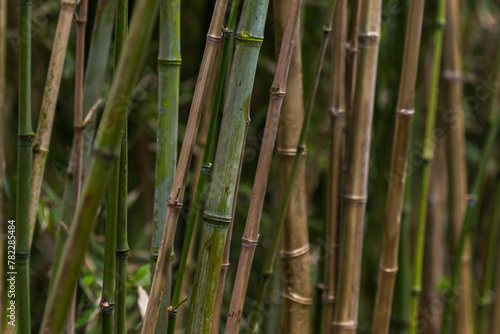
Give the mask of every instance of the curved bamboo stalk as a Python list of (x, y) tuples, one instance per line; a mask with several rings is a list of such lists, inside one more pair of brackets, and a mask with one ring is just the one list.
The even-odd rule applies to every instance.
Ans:
[(357, 321), (361, 264), (361, 258), (364, 218), (367, 196), (367, 188), (370, 144), (377, 71), (378, 49), (380, 36), (381, 0), (365, 0), (362, 4), (358, 41), (360, 45), (357, 64), (357, 83), (352, 111), (352, 129), (348, 144), (348, 152), (346, 161), (349, 167), (349, 174), (345, 180), (346, 188), (342, 204), (343, 216), (343, 226), (341, 238), (339, 271), (340, 275), (337, 290), (334, 329), (334, 333), (355, 333), (357, 326)]
[(17, 173), (18, 178), (17, 187), (16, 210), (16, 229), (15, 246), (16, 270), (18, 274), (16, 278), (16, 286), (17, 294), (15, 308), (16, 306), (17, 333), (26, 334), (31, 332), (30, 308), (29, 269), (30, 245), (30, 234), (29, 203), (32, 196), (30, 192), (31, 180), (32, 152), (32, 144), (34, 135), (31, 122), (31, 8), (32, 4), (31, 0), (20, 0), (19, 5), (19, 89), (18, 102), (19, 106), (18, 117), (18, 150)]
[[(452, 233), (452, 249), (456, 249), (458, 242), (466, 209), (467, 197), (467, 175), (465, 155), (465, 135), (463, 103), (463, 82), (460, 77), (462, 69), (461, 50), (461, 31), (460, 4), (459, 0), (448, 0), (447, 19), (447, 25), (445, 31), (445, 45), (443, 57), (444, 78), (448, 79), (445, 86), (446, 116), (447, 125), (448, 145), (448, 172), (450, 191), (449, 219)], [(456, 305), (454, 320), (454, 330), (456, 334), (474, 334), (473, 313), (473, 298), (471, 256), (470, 241), (467, 241), (466, 249), (460, 276), (460, 290), (454, 297)]]
[(145, 51), (151, 36), (156, 17), (159, 0), (144, 0), (136, 3), (129, 35), (125, 44), (115, 76), (119, 80), (114, 80), (95, 143), (94, 148), (83, 187), (81, 196), (70, 230), (54, 280), (53, 286), (58, 286), (49, 295), (42, 324), (40, 333), (47, 333), (60, 332), (67, 314), (67, 307), (77, 282), (79, 273), (85, 254), (101, 199), (105, 191), (105, 181), (109, 175), (115, 159), (120, 149), (121, 135), (126, 114), (128, 110), (127, 106), (130, 95), (139, 75), (145, 55)]
[(397, 108), (393, 143), (391, 167), (389, 179), (386, 212), (386, 219), (382, 244), (382, 251), (379, 268), (378, 283), (372, 328), (372, 334), (388, 333), (396, 275), (398, 270), (398, 255), (400, 231), (400, 223), (404, 197), (411, 122), (414, 112), (414, 95), (417, 75), (422, 23), (423, 18), (424, 0), (417, 0), (410, 3), (405, 41), (405, 45)]
[(37, 130), (33, 144), (33, 166), (31, 172), (31, 194), (29, 210), (30, 237), (29, 244), (32, 241), (36, 220), (44, 171), (49, 149), (51, 135), (53, 122), (65, 56), (72, 22), (75, 9), (80, 0), (61, 0), (60, 11), (53, 45), (51, 55), (38, 123)]
[(422, 168), (422, 176), (418, 218), (417, 233), (415, 244), (415, 254), (412, 289), (412, 300), (409, 323), (409, 330), (410, 334), (415, 334), (419, 332), (418, 324), (418, 320), (421, 292), (422, 294), (422, 272), (426, 230), (427, 210), (430, 176), (430, 163), (434, 154), (434, 149), (433, 134), (435, 126), (439, 81), (439, 77), (443, 44), (443, 32), (446, 20), (446, 0), (439, 0), (438, 5), (433, 40), (434, 49), (429, 90), (429, 104), (426, 118), (424, 144), (422, 156), (424, 162)]
[(328, 240), (327, 257), (327, 288), (326, 295), (323, 296), (325, 305), (325, 322), (324, 333), (332, 333), (332, 327), (334, 316), (335, 296), (337, 280), (338, 253), (340, 228), (341, 210), (339, 201), (342, 187), (341, 175), (343, 156), (343, 133), (346, 103), (345, 102), (345, 69), (347, 14), (347, 1), (341, 0), (336, 3), (335, 20), (332, 61), (333, 66), (332, 75), (332, 96), (330, 110), (331, 122), (330, 141), (330, 153), (328, 189), (328, 203), (327, 218), (325, 221), (325, 232)]
[(164, 287), (170, 261), (178, 218), (182, 207), (183, 197), (193, 150), (200, 121), (202, 109), (207, 93), (213, 66), (216, 56), (217, 49), (221, 39), (220, 26), (221, 28), (227, 4), (227, 0), (217, 0), (212, 18), (211, 24), (208, 32), (204, 55), (202, 61), (196, 85), (188, 121), (171, 192), (167, 202), (167, 210), (164, 230), (160, 247), (157, 264), (154, 275), (146, 313), (145, 321), (141, 333), (143, 334), (152, 333), (155, 329), (158, 316), (162, 293)]
[[(157, 263), (167, 210), (168, 195), (172, 190), (177, 160), (177, 139), (179, 92), (179, 80), (181, 60), (180, 39), (180, 0), (169, 0), (160, 6), (160, 48), (158, 58), (158, 75), (159, 79), (158, 92), (158, 115), (156, 173), (153, 220), (153, 236), (151, 252), (151, 268), (153, 273)], [(169, 311), (167, 309), (170, 305), (171, 282), (166, 282), (160, 307), (160, 314), (156, 328), (156, 333), (165, 333), (168, 328)], [(171, 264), (168, 270), (172, 270)]]
[(233, 203), (238, 175), (238, 168), (234, 168), (239, 164), (243, 150), (246, 125), (249, 117), (250, 101), (258, 58), (263, 38), (264, 28), (269, 0), (249, 0), (244, 3), (236, 37), (236, 47), (229, 80), (219, 138), (214, 165), (214, 169), (209, 192), (203, 215), (203, 224), (197, 268), (194, 282), (187, 329), (186, 333), (210, 333), (212, 317), (215, 301), (215, 297), (226, 237), (231, 219)]
[[(467, 254), (469, 236), (471, 225), (476, 207), (477, 200), (481, 190), (486, 169), (493, 146), (500, 127), (500, 112), (497, 112), (493, 123), (488, 131), (487, 138), (481, 154), (480, 160), (472, 190), (468, 197), (466, 210), (459, 237), (455, 255), (456, 256), (452, 271), (452, 275), (450, 281), (450, 291), (456, 293), (459, 282), (463, 276), (463, 259)], [(448, 334), (450, 327), (450, 320), (453, 306), (454, 298), (447, 298), (443, 315), (443, 323), (441, 331), (442, 334)], [(496, 96), (500, 91), (500, 86), (497, 86), (491, 97), (488, 113), (489, 115), (494, 114), (493, 109), (498, 107), (496, 104)], [(500, 51), (497, 55), (497, 64), (494, 75), (496, 83), (500, 78)]]
[(492, 292), (495, 264), (495, 256), (498, 252), (498, 233), (500, 222), (500, 187), (498, 184), (495, 199), (495, 204), (491, 218), (491, 226), (489, 232), (486, 257), (484, 263), (484, 276), (482, 284), (479, 287), (479, 292), (478, 315), (475, 333), (482, 334), (489, 333), (488, 328), (488, 318), (490, 307), (492, 303)]
[[(300, 157), (300, 163), (285, 219), (283, 229), (280, 253), (282, 272), (282, 297), (281, 330), (285, 333), (306, 333), (310, 330), (311, 316), (311, 300), (312, 296), (309, 251), (309, 239), (307, 221), (307, 200), (305, 167), (306, 155), (304, 150)], [(280, 127), (277, 138), (277, 149), (280, 174), (279, 179), (279, 188), (280, 198), (283, 198), (289, 176), (297, 150), (297, 146), (304, 115), (304, 109), (302, 75), (302, 61), (300, 31), (300, 22), (298, 22), (295, 32), (295, 37), (286, 88), (288, 93), (284, 96), (280, 118)], [(288, 18), (288, 11), (291, 1), (283, 0), (275, 0), (273, 10), (275, 17), (275, 50), (279, 50)]]
[[(235, 333), (239, 330), (253, 257), (258, 241), (260, 221), (274, 144), (276, 135), (278, 118), (283, 98), (278, 93), (286, 87), (287, 77), (281, 71), (287, 72), (293, 50), (293, 43), (288, 42), (294, 38), (296, 28), (291, 25), (299, 24), (290, 19), (294, 15), (299, 15), (295, 11), (300, 9), (300, 5), (293, 1), (289, 7), (289, 20), (286, 27), (278, 60), (278, 66), (283, 66), (288, 62), (287, 68), (277, 68), (271, 93), (266, 126), (262, 143), (256, 174), (257, 178), (252, 191), (251, 200), (244, 232), (242, 239), (242, 246), (231, 301), (226, 329), (226, 333)], [(294, 178), (298, 168), (300, 157), (305, 149), (305, 138), (314, 100), (314, 95), (316, 91), (326, 48), (327, 39), (323, 39), (316, 66), (312, 92), (304, 122), (302, 126), (297, 153), (290, 175), (285, 196), (281, 203), (279, 225), (283, 223), (285, 216)], [(272, 274), (274, 258), (274, 254), (277, 250), (280, 233), (280, 229), (277, 225), (273, 239), (273, 257), (269, 258), (264, 269), (264, 278), (261, 282), (252, 314), (256, 314), (259, 310), (265, 288), (269, 278)], [(256, 324), (256, 315), (252, 315), (250, 321)], [(329, 13), (333, 13), (333, 5)], [(253, 330), (252, 323), (249, 330)]]

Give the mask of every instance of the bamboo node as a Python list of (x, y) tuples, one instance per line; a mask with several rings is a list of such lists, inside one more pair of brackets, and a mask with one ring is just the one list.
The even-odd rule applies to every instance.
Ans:
[(15, 253), (16, 259), (26, 259), (30, 257), (30, 252), (17, 252)]
[(374, 45), (379, 43), (380, 38), (380, 34), (378, 33), (368, 33), (364, 34), (358, 34), (358, 40), (359, 44), (370, 45)]
[(158, 58), (157, 61), (157, 62), (159, 66), (163, 65), (164, 66), (181, 65), (182, 61), (181, 59), (162, 59)]
[(226, 217), (212, 214), (203, 212), (203, 217), (207, 223), (210, 223), (216, 225), (226, 225), (230, 223), (231, 223), (231, 217)]
[(300, 304), (305, 305), (312, 305), (312, 298), (308, 297), (304, 297), (291, 293), (290, 294), (283, 291), (282, 290), (281, 296), (282, 294), (282, 298), (287, 299)]
[(327, 304), (334, 304), (336, 300), (335, 296), (332, 296), (324, 295), (322, 299), (323, 299), (323, 301)]
[(357, 329), (357, 322), (353, 321), (333, 321), (333, 326), (334, 328), (347, 329), (353, 329), (353, 330)]
[(208, 175), (209, 172), (211, 168), (212, 164), (210, 162), (209, 165), (202, 164), (200, 171), (200, 173), (207, 175)]
[(99, 304), (99, 305), (101, 308), (103, 313), (111, 313), (113, 311), (114, 307), (114, 303), (109, 303), (107, 300), (103, 299), (102, 299)]
[(473, 194), (469, 194), (468, 196), (467, 194), (467, 205), (470, 207), (475, 207), (478, 201), (478, 196), (477, 196)]
[(247, 245), (256, 246), (258, 244), (258, 240), (255, 240), (248, 238), (243, 237), (242, 240), (242, 244)]
[(26, 134), (20, 134), (18, 135), (18, 139), (21, 141), (29, 141), (30, 143), (34, 141), (35, 135), (33, 133), (30, 133)]
[(343, 198), (344, 201), (347, 202), (362, 203), (366, 203), (368, 199), (367, 198), (366, 196), (347, 195), (344, 195)]
[(100, 158), (110, 163), (114, 161), (116, 157), (116, 154), (114, 153), (104, 151), (94, 147), (92, 150), (92, 152), (95, 156)]
[(358, 48), (352, 45), (351, 43), (347, 42), (345, 45), (345, 47), (347, 51), (350, 55), (353, 55), (358, 53)]
[(407, 109), (408, 108), (397, 109), (397, 115), (401, 117), (412, 117), (414, 115), (415, 111), (413, 108)]
[[(277, 153), (278, 155), (287, 156), (295, 156), (299, 153), (298, 152), (297, 148), (287, 148), (283, 149), (278, 147), (277, 149)], [(302, 155), (304, 155), (306, 154), (305, 149), (302, 153)]]
[(280, 251), (280, 256), (282, 259), (289, 258), (294, 258), (308, 253), (310, 249), (310, 244), (308, 243), (303, 246), (297, 249), (289, 251)]
[(470, 82), (474, 81), (474, 77), (472, 74), (456, 70), (444, 70), (442, 74), (442, 79), (449, 82)]
[(247, 43), (250, 44), (258, 44), (260, 45), (263, 41), (263, 37), (257, 36), (253, 36), (247, 31), (240, 31), (242, 32), (236, 34), (235, 37), (235, 38), (241, 42)]
[(381, 266), (379, 266), (379, 270), (384, 273), (390, 275), (396, 275), (399, 269), (399, 267), (397, 266), (390, 268), (385, 268)]
[(347, 111), (343, 108), (334, 107), (330, 109), (330, 116), (335, 118), (342, 117), (345, 115), (345, 111)]

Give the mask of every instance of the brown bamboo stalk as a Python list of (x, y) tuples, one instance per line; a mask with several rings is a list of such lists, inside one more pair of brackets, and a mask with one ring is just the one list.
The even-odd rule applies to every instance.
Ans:
[(328, 188), (328, 205), (326, 227), (326, 232), (328, 240), (327, 273), (327, 292), (324, 298), (326, 304), (325, 313), (325, 333), (332, 333), (332, 327), (334, 315), (335, 297), (335, 292), (337, 280), (338, 252), (339, 245), (340, 223), (341, 214), (339, 197), (341, 193), (342, 144), (345, 110), (346, 106), (345, 99), (345, 67), (347, 18), (347, 0), (338, 0), (335, 11), (333, 41), (332, 97), (330, 111), (331, 120), (330, 143), (330, 154)]
[(362, 4), (359, 33), (358, 38), (359, 47), (357, 64), (357, 82), (352, 113), (352, 130), (350, 134), (347, 158), (350, 173), (346, 179), (346, 189), (343, 201), (343, 224), (340, 251), (339, 283), (337, 290), (337, 297), (334, 321), (334, 333), (356, 333), (358, 311), (364, 217), (367, 198), (367, 188), (371, 132), (375, 94), (375, 87), (377, 72), (378, 50), (380, 35), (381, 11), (381, 0), (365, 0)]
[(435, 302), (440, 299), (438, 288), (439, 282), (444, 275), (445, 253), (445, 227), (447, 211), (447, 179), (445, 149), (445, 145), (443, 141), (435, 142), (435, 156), (431, 163), (431, 175), (428, 204), (428, 221), (426, 231), (426, 241), (424, 255), (423, 278), (420, 321), (427, 324), (422, 330), (422, 334), (436, 334), (440, 331), (442, 319), (441, 313), (436, 310)]
[(227, 0), (217, 0), (212, 18), (211, 24), (207, 36), (206, 46), (197, 81), (180, 154), (171, 193), (169, 197), (166, 220), (157, 264), (151, 288), (145, 319), (141, 333), (144, 334), (154, 332), (158, 316), (160, 303), (170, 260), (170, 255), (172, 251), (177, 223), (182, 205), (185, 187), (192, 155), (203, 107), (206, 97), (218, 46), (221, 40), (221, 29), (227, 4)]
[(351, 10), (352, 15), (350, 27), (350, 35), (347, 47), (347, 57), (346, 80), (346, 123), (345, 127), (349, 131), (350, 117), (350, 113), (352, 109), (356, 80), (357, 57), (358, 53), (358, 32), (361, 13), (361, 6), (362, 0), (353, 0)]
[(50, 59), (42, 102), (35, 139), (33, 145), (33, 165), (31, 175), (32, 181), (31, 186), (30, 213), (30, 245), (33, 238), (33, 236), (37, 213), (46, 160), (48, 155), (53, 122), (64, 62), (71, 25), (75, 9), (80, 0), (61, 0), (60, 11)]
[[(192, 170), (195, 171), (193, 180), (191, 185), (191, 189), (196, 189), (202, 163), (204, 150), (205, 150), (213, 100), (217, 78), (218, 66), (214, 66), (210, 82), (202, 116), (198, 133), (197, 144), (194, 150), (194, 157), (195, 155), (194, 165)], [(191, 285), (196, 264), (195, 251), (196, 242), (191, 242), (188, 255), (180, 296), (188, 296), (188, 291)], [(180, 307), (178, 310), (176, 324), (176, 330), (179, 330), (185, 326), (184, 320), (187, 316), (189, 308), (187, 307)], [(199, 224), (196, 224), (193, 233), (193, 241), (196, 240), (197, 232)], [(194, 190), (189, 203), (193, 203), (195, 192)], [(217, 58), (220, 56), (220, 52), (217, 53)], [(218, 59), (215, 64), (220, 64)], [(188, 304), (189, 300), (185, 303)]]
[(270, 101), (262, 143), (251, 200), (244, 231), (240, 255), (226, 328), (226, 333), (237, 333), (239, 329), (252, 261), (258, 239), (258, 233), (269, 173), (283, 99), (286, 93), (287, 79), (293, 50), (295, 34), (300, 12), (301, 0), (292, 0), (289, 6), (287, 26), (283, 34), (283, 39), (274, 79), (270, 94)]
[[(283, 333), (305, 333), (309, 331), (312, 296), (309, 253), (310, 248), (307, 224), (307, 199), (305, 165), (307, 152), (303, 151), (300, 158), (301, 159), (283, 226), (280, 253), (282, 273), (282, 300), (281, 329)], [(302, 59), (300, 37), (300, 21), (295, 31), (295, 44), (293, 49), (287, 82), (287, 94), (284, 98), (280, 118), (281, 126), (278, 131), (277, 142), (277, 151), (280, 174), (279, 179), (279, 189), (281, 201), (284, 197), (287, 183), (297, 151), (298, 142), (304, 118), (304, 110), (302, 72)], [(288, 9), (290, 5), (290, 0), (274, 0), (275, 32), (275, 47), (278, 53), (280, 48), (288, 17)]]
[(424, 0), (415, 0), (410, 3), (405, 41), (405, 45), (402, 70), (396, 116), (396, 122), (393, 142), (392, 157), (386, 208), (386, 219), (382, 247), (382, 251), (379, 268), (378, 285), (372, 329), (372, 334), (383, 333), (388, 333), (395, 280), (398, 269), (398, 257), (401, 217), (404, 195), (411, 122), (414, 111), (414, 95), (418, 66), (418, 61), (424, 4)]
[[(450, 208), (449, 219), (452, 232), (453, 248), (457, 247), (466, 209), (467, 193), (467, 176), (465, 156), (465, 132), (462, 106), (463, 102), (463, 82), (461, 73), (462, 67), (460, 40), (461, 33), (459, 0), (448, 0), (447, 13), (447, 23), (445, 31), (445, 42), (443, 66), (444, 70), (444, 78), (447, 79), (446, 86), (446, 110), (443, 116), (448, 136), (448, 172), (450, 191)], [(473, 334), (473, 320), (472, 307), (473, 303), (472, 290), (471, 252), (470, 239), (468, 239), (462, 261), (462, 266), (459, 281), (459, 291), (452, 292), (456, 297), (454, 319), (454, 334)]]

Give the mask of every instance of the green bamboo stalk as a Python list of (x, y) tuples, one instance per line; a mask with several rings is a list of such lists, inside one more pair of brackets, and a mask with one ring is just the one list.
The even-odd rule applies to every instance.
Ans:
[[(210, 161), (218, 113), (224, 85), (225, 74), (231, 35), (233, 31), (228, 28), (223, 29), (222, 53), (218, 73), (211, 113), (206, 142), (200, 171), (194, 197), (189, 216), (180, 259), (171, 302), (172, 307), (169, 311), (169, 322), (168, 333), (174, 333), (176, 320), (177, 308), (181, 302), (180, 295), (190, 247), (195, 226), (199, 216), (199, 213), (203, 206), (202, 199), (206, 185), (206, 180), (211, 168), (211, 163)], [(238, 2), (233, 0), (230, 14), (228, 22), (228, 26), (234, 27), (234, 19), (237, 3)]]
[(197, 269), (195, 275), (187, 329), (186, 333), (210, 333), (216, 294), (212, 293), (217, 289), (217, 285), (227, 233), (232, 216), (232, 205), (234, 200), (238, 171), (235, 167), (240, 163), (246, 125), (249, 115), (250, 102), (259, 53), (262, 42), (265, 22), (269, 0), (249, 0), (244, 3), (236, 37), (236, 46), (229, 80), (214, 167), (213, 175), (203, 216), (203, 223)]
[(49, 149), (50, 141), (55, 110), (59, 89), (68, 40), (75, 9), (80, 0), (61, 0), (60, 11), (49, 65), (39, 118), (37, 130), (33, 145), (34, 156), (33, 157), (33, 166), (31, 172), (31, 194), (29, 210), (30, 236), (30, 245), (33, 238), (34, 229), (36, 220), (44, 171)]
[(364, 219), (367, 197), (367, 186), (372, 124), (380, 33), (381, 13), (381, 0), (368, 0), (362, 2), (360, 25), (358, 36), (359, 47), (356, 74), (356, 86), (351, 114), (346, 116), (352, 120), (347, 146), (346, 162), (350, 170), (345, 180), (345, 192), (342, 205), (343, 219), (341, 238), (339, 274), (334, 321), (334, 332), (342, 334), (355, 332), (357, 328), (357, 320), (359, 300), (359, 292)]
[(424, 162), (422, 169), (422, 175), (417, 233), (416, 239), (414, 267), (412, 289), (412, 301), (410, 314), (409, 333), (414, 334), (418, 333), (418, 314), (422, 289), (422, 273), (425, 239), (425, 225), (426, 225), (430, 175), (430, 163), (434, 154), (434, 147), (432, 135), (435, 127), (439, 81), (439, 77), (441, 62), (441, 57), (443, 46), (443, 38), (446, 15), (446, 0), (439, 0), (433, 39), (434, 50), (429, 89), (429, 105), (426, 119), (424, 145), (422, 155)]
[(16, 283), (16, 307), (17, 333), (26, 334), (31, 332), (30, 311), (29, 267), (30, 247), (30, 240), (29, 211), (31, 178), (32, 152), (32, 144), (34, 136), (31, 121), (31, 10), (32, 4), (31, 0), (20, 0), (19, 5), (19, 88), (18, 141), (17, 190), (16, 213), (16, 259), (15, 268), (17, 272)]
[(339, 201), (342, 187), (341, 173), (343, 156), (343, 131), (346, 105), (345, 96), (346, 83), (345, 70), (346, 39), (347, 21), (347, 2), (342, 0), (336, 4), (335, 19), (336, 24), (334, 28), (332, 62), (333, 66), (332, 75), (332, 96), (330, 109), (331, 123), (331, 129), (330, 134), (331, 138), (330, 149), (329, 175), (328, 186), (328, 202), (327, 219), (325, 219), (325, 233), (328, 241), (327, 256), (327, 261), (328, 269), (326, 272), (327, 292), (323, 297), (325, 305), (325, 322), (324, 333), (332, 333), (332, 327), (334, 315), (336, 286), (337, 282), (338, 251), (339, 243), (341, 210)]
[[(116, 258), (115, 305), (115, 334), (126, 334), (126, 294), (127, 272), (127, 265), (129, 250), (127, 228), (127, 209), (128, 187), (128, 170), (127, 119), (125, 121), (122, 137), (120, 157), (117, 215), (116, 250), (115, 248)], [(129, 3), (126, 1), (120, 1), (117, 7), (126, 7)], [(127, 23), (127, 15), (124, 15), (125, 27)], [(125, 34), (127, 30), (123, 29), (121, 33)], [(127, 11), (122, 8), (123, 12)]]
[[(410, 136), (411, 122), (414, 112), (414, 96), (418, 67), (418, 61), (424, 5), (424, 0), (410, 2), (407, 25), (402, 69), (399, 92), (393, 143), (391, 168), (390, 173), (386, 209), (386, 219), (382, 244), (382, 253), (380, 259), (378, 283), (372, 328), (372, 334), (388, 333), (389, 327), (396, 276), (398, 269), (398, 253), (401, 229), (400, 225), (405, 189), (407, 164)], [(435, 110), (431, 117), (435, 118)]]
[[(180, 46), (180, 0), (170, 0), (160, 7), (160, 47), (158, 59), (158, 75), (159, 79), (158, 92), (159, 96), (158, 103), (158, 114), (157, 147), (155, 193), (153, 223), (153, 238), (151, 252), (151, 267), (153, 273), (156, 266), (166, 219), (168, 197), (173, 185), (177, 160), (177, 137), (179, 86), (179, 78), (181, 61)], [(160, 308), (160, 314), (156, 328), (156, 333), (166, 333), (168, 326), (169, 313), (167, 309), (170, 305), (170, 293), (171, 289), (170, 282), (166, 282)], [(173, 266), (169, 266), (169, 272)]]
[[(106, 200), (107, 206), (105, 233), (104, 265), (102, 298), (100, 303), (102, 322), (102, 332), (106, 334), (115, 332), (115, 317), (114, 313), (115, 305), (116, 281), (123, 281), (123, 277), (117, 278), (116, 275), (117, 268), (116, 266), (117, 254), (116, 250), (118, 238), (117, 231), (119, 214), (123, 219), (123, 213), (118, 213), (119, 197), (124, 196), (120, 192), (120, 182), (122, 181), (120, 177), (122, 167), (121, 156), (122, 147), (114, 163), (112, 172), (107, 187), (107, 196)], [(117, 69), (126, 38), (128, 19), (128, 1), (118, 1), (117, 6), (115, 28), (115, 37), (114, 68)], [(123, 138), (124, 131), (122, 130), (121, 147), (126, 139)], [(124, 209), (122, 202), (119, 209)], [(122, 225), (119, 230), (123, 232)], [(126, 125), (126, 114), (125, 116), (125, 127)], [(119, 246), (124, 246), (123, 243)], [(123, 328), (124, 324), (120, 327)], [(115, 73), (115, 79), (117, 74)]]
[[(4, 116), (6, 100), (6, 54), (5, 49), (6, 43), (7, 23), (6, 25), (7, 18), (6, 14), (7, 8), (5, 0), (0, 0), (0, 282), (5, 282), (3, 273), (4, 263), (4, 255), (6, 235), (4, 233), (4, 187), (5, 187), (4, 178), (5, 171), (4, 170), (5, 151), (4, 144)], [(4, 315), (4, 283), (0, 287), (0, 315)], [(0, 324), (0, 329), (4, 327), (1, 322)]]
[(492, 293), (495, 263), (495, 256), (497, 252), (498, 240), (498, 234), (500, 222), (500, 186), (497, 185), (497, 190), (495, 198), (495, 206), (491, 218), (486, 257), (484, 264), (484, 277), (482, 283), (479, 287), (478, 317), (476, 324), (476, 333), (480, 334), (484, 333), (484, 334), (488, 333), (488, 318), (490, 307), (492, 303)]
[[(449, 223), (451, 227), (452, 250), (457, 248), (466, 210), (468, 189), (467, 180), (466, 147), (465, 128), (463, 103), (464, 99), (463, 93), (464, 83), (462, 72), (462, 54), (463, 50), (462, 39), (462, 18), (461, 13), (465, 13), (465, 5), (458, 0), (448, 0), (446, 25), (444, 41), (445, 45), (443, 53), (443, 77), (446, 81), (445, 88), (446, 118), (448, 173), (449, 181)], [(474, 330), (473, 308), (474, 298), (472, 270), (472, 253), (470, 239), (467, 243), (460, 276), (461, 292), (455, 296), (455, 303), (454, 330), (455, 334), (472, 334)]]
[(129, 34), (120, 59), (114, 80), (96, 139), (87, 174), (77, 208), (55, 277), (54, 286), (59, 287), (51, 292), (48, 299), (40, 333), (57, 333), (61, 331), (67, 312), (67, 307), (77, 282), (79, 273), (87, 248), (100, 202), (105, 191), (105, 182), (109, 175), (115, 159), (120, 149), (121, 134), (128, 109), (127, 105), (130, 95), (139, 75), (145, 55), (145, 50), (150, 40), (156, 17), (159, 0), (144, 0), (136, 3)]
[[(256, 174), (257, 176), (254, 186), (242, 241), (242, 248), (238, 265), (229, 312), (226, 333), (235, 333), (239, 330), (253, 257), (258, 241), (260, 221), (274, 144), (277, 129), (275, 124), (278, 120), (283, 97), (278, 94), (281, 90), (285, 90), (287, 77), (279, 77), (284, 73), (278, 73), (278, 67), (273, 85), (271, 89), (270, 105), (266, 122), (271, 122), (266, 127), (263, 140)], [(305, 138), (316, 93), (328, 38), (323, 37), (317, 60), (312, 91), (304, 121), (302, 127), (294, 163), (290, 172), (290, 180), (293, 180), (298, 168), (300, 157), (305, 150)], [(287, 67), (279, 70), (288, 72), (288, 67), (293, 49), (288, 45), (295, 35), (295, 28), (289, 32), (289, 25), (298, 24), (290, 19), (287, 24), (283, 38), (278, 64), (286, 61), (284, 57), (289, 57)], [(264, 272), (265, 279), (261, 281), (253, 313), (255, 316), (251, 316), (250, 331), (256, 325), (256, 313), (260, 307), (268, 278), (272, 275), (273, 267), (271, 262), (271, 266), (266, 265)], [(293, 181), (289, 181), (287, 188), (284, 194), (280, 212), (281, 224), (285, 216)], [(289, 8), (289, 18), (299, 14), (294, 12), (298, 3), (292, 1)], [(329, 12), (329, 18), (333, 15), (334, 3)], [(280, 232), (277, 226), (278, 236), (274, 235), (273, 240), (279, 238)], [(273, 244), (274, 252), (278, 248), (277, 241)], [(323, 29), (324, 36), (331, 29)]]
[[(472, 190), (467, 201), (467, 206), (461, 230), (452, 271), (452, 275), (450, 279), (450, 291), (454, 294), (456, 291), (462, 266), (462, 260), (466, 247), (468, 236), (469, 238), (470, 229), (476, 207), (477, 200), (481, 190), (486, 169), (489, 159), (500, 125), (500, 112), (497, 112), (493, 123), (488, 131), (487, 138), (481, 154), (480, 160)], [(454, 298), (447, 298), (443, 315), (443, 323), (441, 331), (442, 334), (449, 334), (450, 322)], [(500, 92), (498, 85), (491, 98), (488, 113), (489, 115), (493, 114), (493, 110), (496, 106), (495, 96)], [(498, 52), (495, 73), (495, 79), (497, 83), (500, 78), (500, 58), (500, 54)]]
[(144, 334), (151, 334), (155, 330), (161, 301), (169, 266), (171, 261), (171, 256), (177, 223), (182, 205), (185, 187), (186, 183), (193, 150), (195, 144), (197, 131), (200, 123), (201, 113), (208, 89), (219, 43), (221, 39), (221, 31), (222, 23), (227, 4), (227, 0), (217, 0), (209, 29), (204, 53), (196, 85), (182, 146), (171, 192), (167, 202), (167, 210), (163, 234), (152, 284), (145, 318), (141, 333)]

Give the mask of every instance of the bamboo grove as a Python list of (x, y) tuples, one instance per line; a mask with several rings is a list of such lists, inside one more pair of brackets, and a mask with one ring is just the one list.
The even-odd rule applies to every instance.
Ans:
[(465, 334), (500, 333), (500, 0), (441, 0), (227, 0), (205, 1), (169, 0), (0, 0), (0, 315), (0, 333), (133, 333), (200, 334), (270, 333), (311, 334), (388, 333)]

